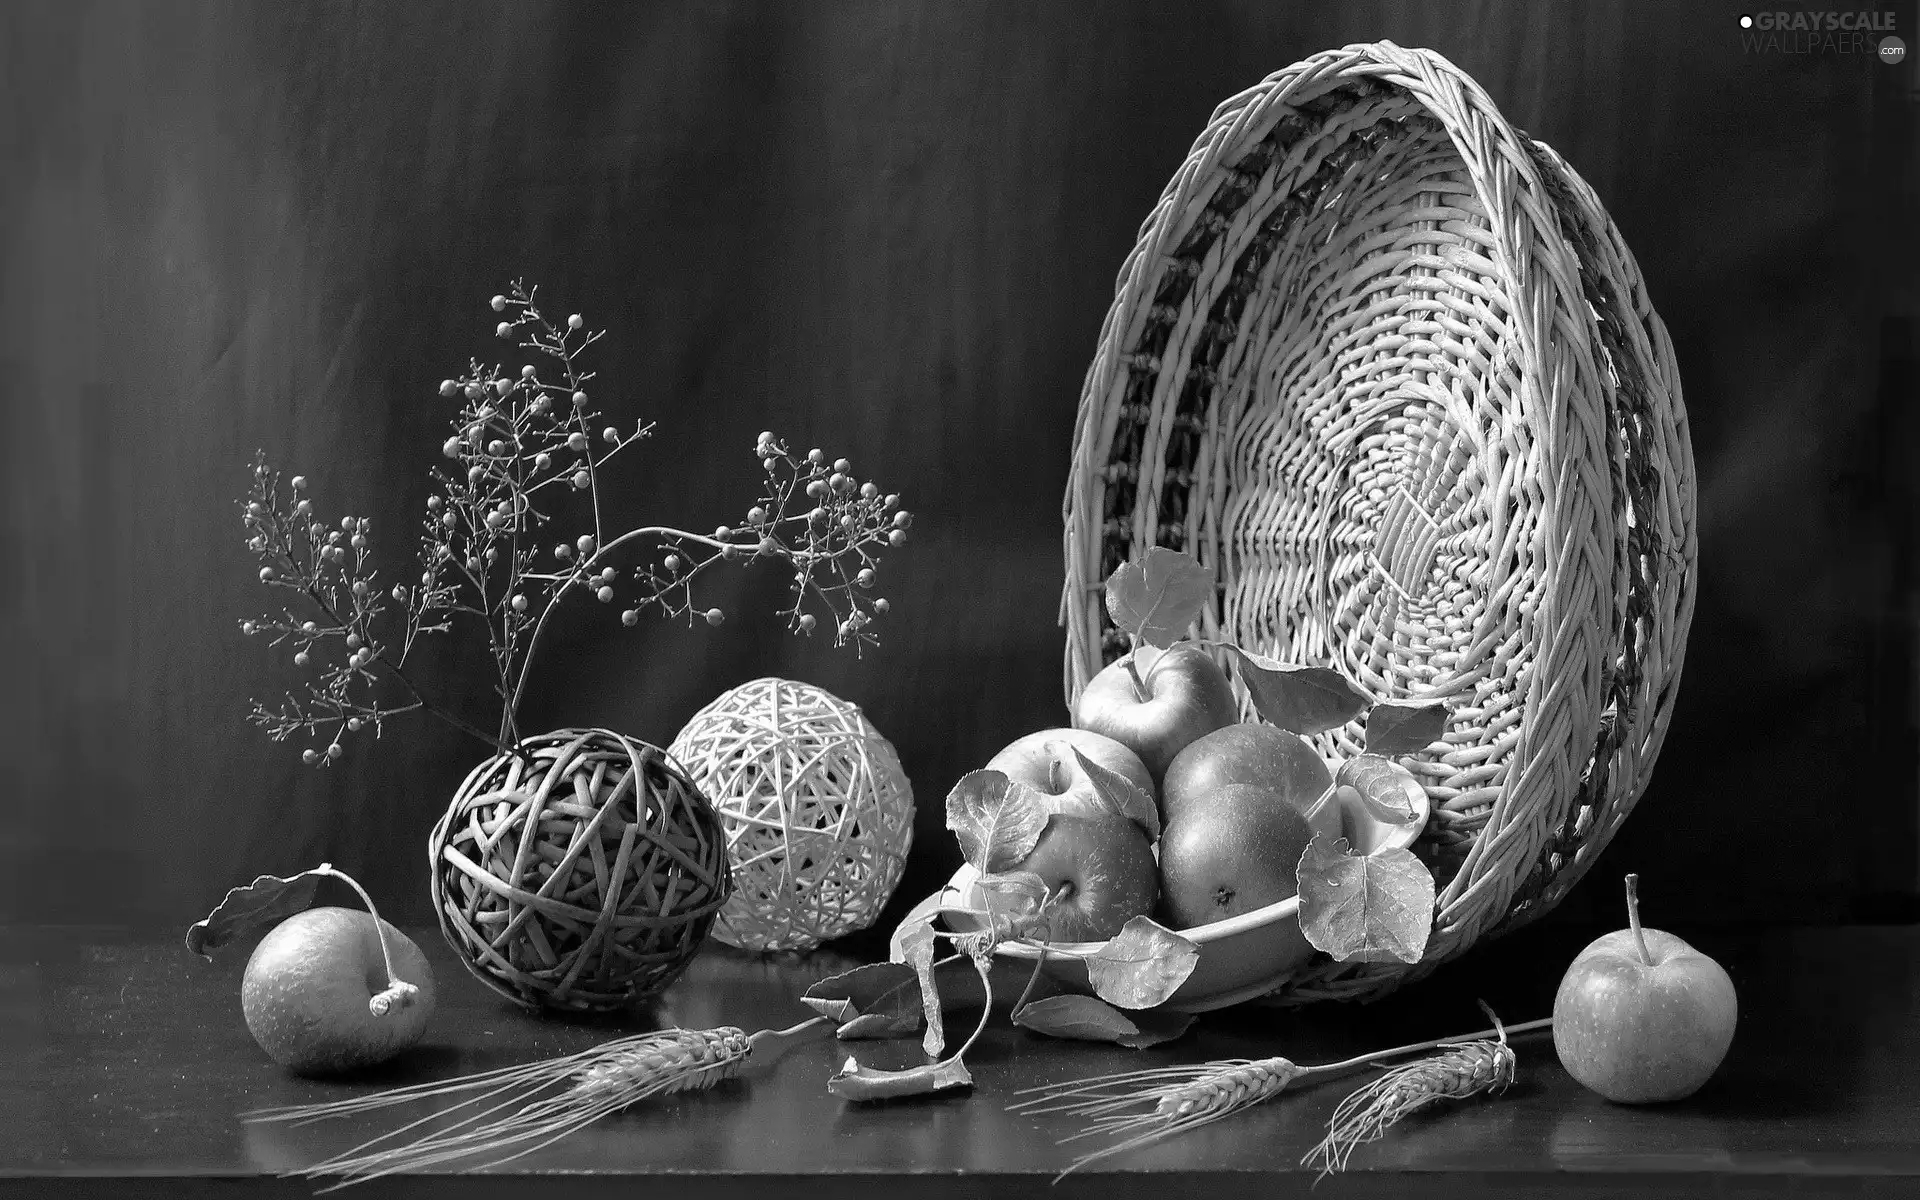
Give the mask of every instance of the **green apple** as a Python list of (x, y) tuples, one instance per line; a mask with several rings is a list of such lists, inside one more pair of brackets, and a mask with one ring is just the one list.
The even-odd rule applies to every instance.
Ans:
[(1314, 832), (1307, 819), (1281, 789), (1236, 782), (1190, 798), (1168, 822), (1160, 844), (1161, 907), (1172, 928), (1185, 929), (1234, 917), (1290, 898), (1297, 894), (1296, 867)]
[(1225, 787), (1240, 784), (1260, 786), (1276, 793), (1281, 800), (1305, 814), (1334, 782), (1324, 760), (1304, 738), (1277, 727), (1257, 722), (1236, 723), (1203, 735), (1178, 753), (1166, 770), (1160, 796), (1163, 821), (1171, 824), (1179, 813)]

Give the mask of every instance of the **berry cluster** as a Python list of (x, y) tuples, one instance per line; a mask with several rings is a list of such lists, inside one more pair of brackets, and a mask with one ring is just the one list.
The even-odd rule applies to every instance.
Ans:
[[(778, 560), (792, 569), (791, 602), (782, 612), (790, 630), (811, 635), (823, 616), (831, 622), (836, 645), (873, 643), (870, 627), (890, 606), (873, 593), (882, 551), (904, 545), (912, 519), (897, 497), (853, 476), (851, 464), (815, 449), (798, 458), (771, 432), (762, 432), (754, 447), (763, 469), (763, 492), (736, 525), (719, 525), (710, 536), (659, 526), (635, 527), (609, 538), (601, 520), (600, 471), (614, 456), (653, 432), (644, 421), (623, 432), (594, 411), (578, 356), (605, 333), (586, 331), (578, 313), (556, 325), (541, 315), (532, 290), (516, 282), (509, 293), (492, 297), (498, 336), (551, 361), (546, 372), (530, 362), (511, 374), (474, 360), (465, 374), (440, 382), (439, 395), (461, 403), (441, 452), (452, 466), (437, 469), (421, 526), (419, 583), (381, 588), (368, 556), (368, 521), (346, 516), (335, 530), (314, 520), (304, 477), (293, 478), (291, 496), (282, 497), (278, 475), (258, 458), (242, 515), (263, 582), (299, 592), (313, 615), (297, 618), (291, 610), (242, 622), (242, 631), (294, 644), (294, 665), (321, 672), (303, 699), (291, 696), (276, 710), (255, 702), (251, 719), (279, 741), (301, 731), (329, 737), (324, 749), (307, 749), (306, 762), (323, 764), (341, 755), (341, 737), (401, 712), (424, 709), (505, 750), (520, 741), (516, 716), (536, 647), (556, 607), (570, 592), (587, 592), (606, 605), (622, 601), (621, 620), (631, 627), (648, 608), (717, 626), (726, 614), (695, 603), (694, 582), (717, 563)], [(436, 706), (405, 672), (405, 659), (419, 635), (447, 631), (458, 613), (485, 622), (503, 710), (497, 735), (491, 735)], [(385, 707), (375, 698), (383, 674), (402, 687), (412, 702)], [(556, 538), (553, 526), (570, 516), (588, 531)]]

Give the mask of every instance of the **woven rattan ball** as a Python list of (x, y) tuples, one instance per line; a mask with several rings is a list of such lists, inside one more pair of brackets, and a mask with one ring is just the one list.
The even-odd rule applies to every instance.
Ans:
[(763, 677), (727, 691), (694, 715), (669, 749), (721, 812), (735, 887), (716, 924), (715, 937), (731, 945), (755, 951), (803, 950), (872, 924), (898, 884), (912, 840), (914, 808), (911, 788), (895, 752), (858, 707), (808, 684)]
[[(1379, 42), (1322, 52), (1220, 104), (1145, 223), (1124, 265), (1082, 393), (1065, 514), (1068, 701), (1128, 642), (1103, 620), (1102, 580), (1152, 545), (1187, 551), (1213, 570), (1220, 587), (1199, 631), (1287, 661), (1335, 668), (1374, 700), (1441, 701), (1451, 714), (1444, 738), (1406, 760), (1432, 798), (1433, 818), (1420, 845), (1440, 885), (1435, 924), (1420, 964), (1312, 962), (1284, 984), (1282, 1002), (1370, 998), (1552, 908), (1600, 852), (1645, 789), (1673, 711), (1697, 585), (1694, 468), (1674, 352), (1634, 259), (1591, 187), (1552, 149), (1510, 125), (1481, 86), (1437, 53)], [(1344, 759), (1365, 745), (1358, 722), (1318, 737), (1323, 753)]]
[(526, 1007), (588, 1012), (622, 1009), (656, 994), (680, 974), (704, 940), (729, 893), (729, 871), (719, 818), (701, 792), (658, 747), (604, 730), (560, 730), (521, 741), (517, 754), (494, 756), (469, 774), (431, 835), (432, 897), (442, 932), (469, 970), (496, 992)]

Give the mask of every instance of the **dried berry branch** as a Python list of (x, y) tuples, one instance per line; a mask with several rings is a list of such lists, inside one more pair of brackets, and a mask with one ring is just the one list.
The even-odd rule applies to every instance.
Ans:
[[(823, 615), (833, 623), (836, 645), (874, 643), (870, 627), (890, 606), (872, 593), (882, 550), (903, 546), (912, 519), (895, 496), (853, 476), (851, 464), (815, 449), (798, 458), (771, 432), (762, 433), (754, 446), (764, 474), (762, 494), (739, 522), (703, 535), (664, 526), (640, 526), (608, 538), (603, 518), (600, 471), (616, 455), (654, 432), (643, 420), (624, 433), (593, 410), (580, 357), (605, 331), (586, 332), (578, 313), (555, 325), (539, 312), (534, 290), (518, 283), (492, 299), (497, 336), (552, 361), (546, 371), (529, 362), (512, 375), (473, 359), (464, 375), (441, 382), (438, 394), (460, 402), (442, 450), (451, 467), (436, 470), (421, 529), (419, 582), (383, 589), (370, 562), (368, 520), (344, 516), (335, 530), (315, 521), (303, 476), (283, 498), (277, 473), (258, 457), (242, 516), (265, 583), (298, 591), (312, 616), (296, 617), (291, 610), (242, 622), (243, 632), (295, 643), (294, 665), (320, 672), (305, 692), (272, 709), (255, 701), (250, 719), (279, 741), (301, 732), (330, 735), (325, 750), (307, 749), (305, 761), (324, 764), (342, 753), (340, 737), (404, 712), (424, 710), (503, 751), (519, 742), (518, 712), (538, 645), (561, 601), (583, 591), (608, 605), (623, 598), (622, 622), (631, 627), (647, 609), (718, 626), (726, 614), (695, 602), (694, 583), (717, 563), (775, 560), (792, 569), (791, 602), (780, 612), (791, 631), (811, 635)], [(440, 707), (406, 674), (405, 661), (421, 635), (450, 631), (457, 616), (484, 623), (502, 715), (492, 735)], [(548, 542), (569, 507), (584, 507), (590, 531)], [(410, 702), (383, 704), (376, 694), (384, 681), (402, 688)]]

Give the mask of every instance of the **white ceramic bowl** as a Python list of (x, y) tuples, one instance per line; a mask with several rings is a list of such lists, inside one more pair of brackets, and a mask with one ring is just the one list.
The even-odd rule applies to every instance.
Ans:
[[(1277, 988), (1314, 952), (1300, 928), (1297, 896), (1235, 917), (1179, 931), (1200, 949), (1193, 972), (1162, 1008), (1192, 1013), (1214, 1010), (1256, 998)], [(1407, 822), (1384, 822), (1349, 790), (1335, 787), (1308, 813), (1316, 832), (1349, 839), (1353, 845), (1371, 852), (1410, 845), (1424, 828), (1430, 810), (1426, 793), (1402, 767), (1396, 770), (1404, 785), (1396, 795), (1410, 811)], [(958, 903), (972, 891), (979, 872), (964, 863), (946, 886), (916, 906), (910, 921), (946, 903)], [(1077, 958), (1049, 952), (1041, 969), (1065, 986), (1080, 991), (1089, 990), (1084, 962)], [(1031, 965), (1040, 955), (1038, 948), (1020, 943), (997, 946), (996, 955)], [(1073, 952), (1092, 953), (1102, 942), (1051, 944)]]

